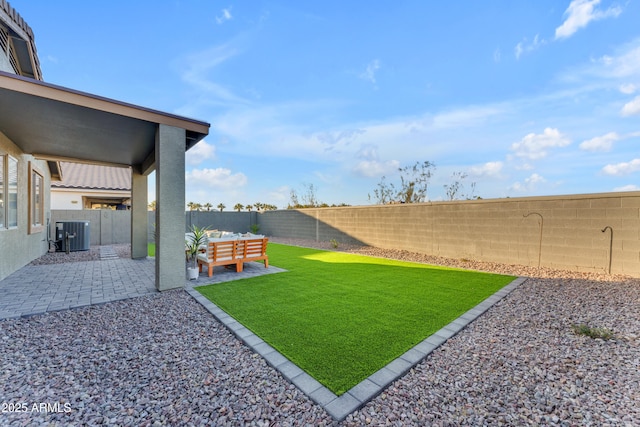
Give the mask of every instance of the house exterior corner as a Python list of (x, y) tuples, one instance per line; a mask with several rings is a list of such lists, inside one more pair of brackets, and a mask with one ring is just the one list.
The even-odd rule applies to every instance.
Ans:
[(50, 198), (48, 190), (51, 182), (51, 176), (47, 162), (35, 159), (31, 156), (21, 152), (15, 144), (0, 131), (0, 246), (3, 250), (0, 259), (0, 280), (47, 252), (49, 247), (48, 222), (50, 218)]

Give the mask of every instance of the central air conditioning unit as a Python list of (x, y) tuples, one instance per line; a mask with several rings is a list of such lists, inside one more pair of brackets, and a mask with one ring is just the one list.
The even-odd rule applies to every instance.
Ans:
[(55, 236), (56, 246), (61, 251), (67, 252), (70, 251), (84, 251), (90, 249), (90, 234), (89, 221), (60, 221), (55, 223)]

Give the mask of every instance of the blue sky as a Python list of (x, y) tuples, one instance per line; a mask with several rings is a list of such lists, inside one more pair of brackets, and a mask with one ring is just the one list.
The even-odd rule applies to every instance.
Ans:
[(399, 182), (398, 168), (427, 160), (436, 164), (427, 198), (442, 201), (453, 172), (466, 173), (466, 192), (475, 181), (475, 196), (491, 198), (640, 190), (640, 1), (574, 0), (428, 2), (424, 1), (226, 1), (182, 0), (89, 2), (85, 1), (14, 0), (10, 2), (34, 30), (44, 78), (48, 82), (212, 123), (209, 136), (186, 154), (187, 201), (225, 205), (267, 203), (283, 208), (289, 203), (292, 189), (302, 194), (312, 184), (319, 200), (327, 203), (372, 204), (370, 197), (383, 175), (391, 182)]

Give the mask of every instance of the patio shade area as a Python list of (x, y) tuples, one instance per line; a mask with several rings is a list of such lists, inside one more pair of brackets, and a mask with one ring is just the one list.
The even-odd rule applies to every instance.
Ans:
[(0, 71), (0, 129), (25, 152), (39, 158), (68, 159), (113, 165), (131, 166), (149, 168), (154, 164), (155, 137), (157, 126), (161, 124), (185, 129), (184, 150), (189, 149), (208, 134), (209, 124), (199, 121), (111, 99), (66, 88)]
[(0, 129), (21, 151), (38, 159), (48, 161), (53, 177), (59, 160), (116, 166), (132, 167), (132, 216), (131, 239), (133, 259), (147, 257), (147, 176), (155, 170), (156, 188), (156, 200), (163, 200), (157, 206), (155, 219), (158, 250), (156, 261), (156, 289), (163, 290), (181, 287), (183, 279), (181, 246), (183, 242), (185, 193), (184, 160), (185, 152), (208, 134), (209, 124), (204, 122), (58, 86), (0, 71)]

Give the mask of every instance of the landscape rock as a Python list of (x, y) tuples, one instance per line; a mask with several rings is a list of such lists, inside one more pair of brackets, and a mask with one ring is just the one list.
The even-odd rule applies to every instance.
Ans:
[[(458, 267), (529, 277), (524, 283), (359, 410), (349, 415), (340, 425), (348, 426), (417, 425), (455, 426), (460, 425), (640, 425), (640, 279), (597, 273), (580, 273), (431, 257), (419, 254), (362, 247), (286, 239), (271, 239), (271, 241)], [(0, 413), (0, 425), (179, 425), (332, 426), (338, 424), (323, 410), (242, 343), (184, 291), (177, 290), (96, 306), (0, 321), (0, 402), (6, 410)], [(596, 339), (574, 332), (575, 323), (611, 330), (613, 339)], [(8, 404), (27, 403), (29, 412), (8, 411)], [(40, 262), (65, 262), (70, 258), (55, 254)], [(75, 259), (93, 256), (95, 251), (71, 256)], [(31, 410), (33, 404), (45, 403), (44, 411)], [(125, 244), (116, 251), (126, 257), (128, 248)]]

